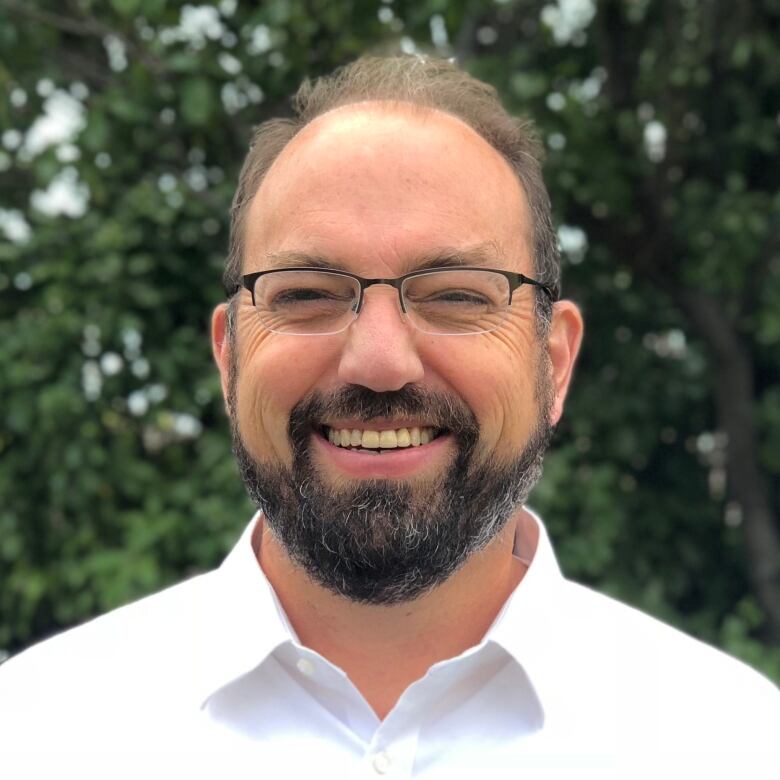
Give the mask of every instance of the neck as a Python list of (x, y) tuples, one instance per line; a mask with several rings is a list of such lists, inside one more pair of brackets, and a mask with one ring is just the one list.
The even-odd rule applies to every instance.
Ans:
[(390, 711), (406, 688), (424, 675), (433, 664), (458, 655), (481, 641), (507, 599), (524, 575), (526, 566), (512, 555), (515, 523), (511, 521), (501, 534), (484, 550), (472, 556), (460, 570), (446, 581), (414, 601), (390, 606), (377, 606), (354, 603), (319, 586), (295, 565), (273, 535), (263, 526), (262, 538), (256, 538), (255, 549), (259, 563), (274, 589), (301, 643), (317, 652), (345, 672), (381, 719)]

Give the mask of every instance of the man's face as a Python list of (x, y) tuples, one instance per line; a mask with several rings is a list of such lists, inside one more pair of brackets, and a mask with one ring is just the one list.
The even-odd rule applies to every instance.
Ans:
[[(235, 343), (216, 347), (229, 404), (236, 452), (250, 492), (265, 511), (269, 525), (294, 559), (325, 586), (361, 601), (386, 602), (411, 598), (446, 577), (495, 536), (538, 478), (551, 423), (557, 422), (579, 336), (563, 370), (560, 355), (538, 336), (532, 287), (519, 287), (505, 323), (492, 333), (464, 336), (438, 336), (423, 334), (402, 319), (395, 289), (376, 285), (368, 290), (361, 315), (344, 333), (326, 336), (283, 335), (264, 330), (246, 290), (237, 302)], [(466, 263), (534, 274), (524, 192), (504, 159), (471, 129), (447, 114), (391, 109), (375, 103), (338, 109), (314, 121), (291, 142), (271, 168), (252, 203), (247, 220), (245, 274), (286, 264), (307, 265), (322, 261), (369, 278), (399, 276), (437, 258), (463, 257)], [(438, 435), (431, 443), (378, 453), (337, 447), (327, 439), (328, 429), (382, 431), (404, 428), (433, 429)]]

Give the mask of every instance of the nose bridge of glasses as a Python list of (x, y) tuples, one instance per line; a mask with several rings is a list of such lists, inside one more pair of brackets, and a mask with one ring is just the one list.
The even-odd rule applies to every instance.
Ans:
[[(402, 314), (406, 314), (406, 310), (401, 292), (402, 279), (397, 279), (374, 278), (372, 279), (366, 279), (362, 280), (362, 292), (360, 310), (365, 306), (368, 288), (380, 286), (392, 287), (395, 291), (395, 297), (398, 302), (398, 305)], [(377, 289), (371, 294), (375, 295), (379, 292)], [(390, 296), (391, 294), (388, 290), (385, 295)]]

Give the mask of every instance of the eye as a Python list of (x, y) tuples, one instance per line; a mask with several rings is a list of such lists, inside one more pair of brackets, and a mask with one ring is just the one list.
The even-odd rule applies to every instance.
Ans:
[(329, 306), (349, 307), (355, 296), (351, 290), (345, 290), (327, 289), (315, 286), (297, 286), (293, 287), (284, 287), (274, 291), (271, 296), (266, 298), (265, 306), (273, 308), (300, 308), (316, 306)]
[(290, 305), (310, 301), (335, 300), (343, 300), (343, 298), (324, 290), (301, 287), (299, 288), (292, 288), (279, 291), (274, 298), (274, 303), (278, 305)]
[(491, 301), (484, 295), (474, 290), (458, 289), (451, 289), (437, 292), (426, 297), (415, 300), (415, 303), (428, 304), (445, 304), (475, 306), (484, 306), (491, 305)]

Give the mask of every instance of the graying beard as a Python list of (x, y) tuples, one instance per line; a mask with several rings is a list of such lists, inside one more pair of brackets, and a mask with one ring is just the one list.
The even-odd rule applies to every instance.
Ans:
[[(409, 507), (410, 490), (405, 488), (372, 495), (366, 489), (353, 496), (353, 503), (346, 508), (340, 528), (352, 531), (348, 549), (341, 554), (316, 508), (318, 503), (337, 499), (334, 491), (319, 492), (310, 477), (296, 485), (290, 476), (277, 469), (273, 476), (253, 462), (239, 438), (235, 443), (247, 488), (266, 516), (270, 530), (295, 562), (316, 582), (334, 592), (357, 602), (388, 605), (411, 601), (450, 577), (474, 554), (486, 548), (502, 530), (510, 518), (526, 499), (542, 473), (542, 458), (550, 433), (549, 427), (542, 427), (532, 438), (523, 455), (501, 474), (500, 480), (505, 489), (496, 491), (496, 474), (492, 474), (492, 494), (486, 494), (484, 488), (464, 499), (464, 494), (450, 495), (430, 512), (405, 512), (402, 521), (387, 525), (393, 506), (402, 493), (404, 510)], [(425, 545), (433, 531), (432, 522), (447, 522), (454, 511), (469, 512), (469, 503), (478, 505), (480, 518), (460, 518), (460, 526), (450, 530), (451, 538), (443, 540), (461, 544), (458, 549), (449, 550), (450, 557), (435, 561), (436, 570), (425, 569), (426, 556), (417, 556), (416, 563), (404, 572), (396, 571), (383, 582), (366, 583), (367, 570), (378, 554), (385, 552), (397, 558), (415, 560), (414, 553)], [(286, 533), (284, 523), (308, 524), (311, 531), (320, 525), (317, 544), (327, 556), (310, 549), (312, 539), (301, 533)], [(271, 483), (284, 484), (283, 493), (272, 500), (267, 489)], [(297, 497), (298, 501), (294, 513), (288, 510)], [(484, 476), (484, 467), (471, 480)], [(360, 519), (378, 515), (375, 522)], [(348, 522), (351, 516), (356, 516), (356, 523)]]

